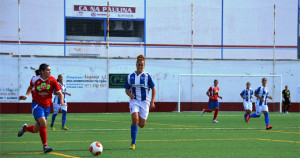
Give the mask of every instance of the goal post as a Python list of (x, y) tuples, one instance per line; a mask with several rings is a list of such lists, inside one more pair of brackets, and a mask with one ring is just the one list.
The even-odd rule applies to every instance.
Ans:
[[(227, 111), (243, 111), (242, 99), (239, 94), (246, 88), (246, 83), (249, 82), (251, 83), (251, 88), (254, 92), (261, 84), (261, 78), (267, 78), (267, 86), (269, 91), (269, 95), (273, 97), (273, 101), (268, 99), (268, 103), (269, 107), (272, 106), (268, 111), (282, 112), (282, 106), (281, 104), (282, 100), (282, 75), (258, 74), (178, 74), (178, 102), (177, 109), (174, 110), (178, 112), (185, 111), (196, 111), (203, 110), (198, 108), (207, 107), (208, 98), (206, 94), (209, 87), (213, 85), (213, 82), (216, 78), (219, 82), (220, 92), (219, 94), (224, 98), (221, 100), (219, 100), (220, 104), (220, 109)], [(255, 95), (252, 100), (253, 102), (253, 106), (256, 99)]]

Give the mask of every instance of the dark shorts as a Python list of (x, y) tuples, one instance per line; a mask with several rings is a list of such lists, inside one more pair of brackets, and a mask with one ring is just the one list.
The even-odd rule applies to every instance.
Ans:
[(46, 107), (43, 107), (36, 102), (34, 101), (32, 101), (32, 103), (31, 107), (32, 113), (34, 117), (38, 124), (38, 119), (41, 117), (45, 117), (46, 121), (50, 113), (50, 106)]
[(220, 108), (219, 107), (219, 102), (217, 101), (213, 102), (208, 102), (209, 108), (210, 109)]

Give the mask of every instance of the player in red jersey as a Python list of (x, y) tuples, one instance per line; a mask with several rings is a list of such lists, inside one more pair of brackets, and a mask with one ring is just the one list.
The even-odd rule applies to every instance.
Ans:
[(32, 111), (32, 115), (33, 114), (36, 121), (35, 125), (29, 126), (25, 123), (22, 128), (18, 133), (19, 138), (20, 137), (26, 132), (36, 133), (40, 132), (40, 137), (43, 145), (44, 153), (47, 153), (53, 151), (53, 149), (49, 147), (48, 148), (47, 141), (46, 120), (49, 115), (50, 111), (50, 106), (52, 98), (53, 91), (55, 90), (57, 91), (61, 101), (62, 105), (64, 105), (63, 100), (63, 96), (61, 92), (60, 91), (61, 89), (55, 78), (51, 76), (51, 69), (49, 65), (45, 64), (41, 64), (39, 68), (40, 72), (40, 75), (33, 77), (30, 82), (30, 85), (27, 90), (26, 95), (27, 96), (21, 96), (20, 95), (19, 100), (26, 100), (32, 90), (32, 98), (33, 98), (31, 107)]
[(214, 109), (215, 112), (214, 114), (213, 121), (211, 122), (215, 123), (219, 123), (218, 122), (216, 119), (218, 114), (219, 109), (219, 105), (218, 98), (222, 99), (221, 95), (220, 97), (219, 94), (218, 80), (214, 80), (214, 85), (209, 88), (206, 94), (209, 98), (209, 103), (208, 101), (209, 109), (205, 109), (205, 108), (202, 110), (201, 115), (202, 115), (206, 112), (207, 112), (211, 113)]

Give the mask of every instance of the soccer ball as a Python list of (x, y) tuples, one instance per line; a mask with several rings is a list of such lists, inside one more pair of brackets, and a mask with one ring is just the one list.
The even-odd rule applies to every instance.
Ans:
[(91, 154), (94, 154), (92, 155), (97, 156), (101, 154), (103, 150), (103, 147), (101, 143), (97, 142), (93, 142), (90, 146), (89, 151), (90, 149)]

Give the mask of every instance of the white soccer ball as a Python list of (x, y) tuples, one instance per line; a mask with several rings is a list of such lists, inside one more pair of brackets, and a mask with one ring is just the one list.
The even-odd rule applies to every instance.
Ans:
[(89, 151), (90, 149), (91, 154), (94, 154), (92, 155), (97, 156), (101, 154), (103, 150), (103, 147), (101, 143), (97, 142), (93, 142), (90, 146)]

